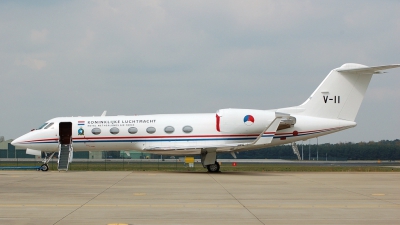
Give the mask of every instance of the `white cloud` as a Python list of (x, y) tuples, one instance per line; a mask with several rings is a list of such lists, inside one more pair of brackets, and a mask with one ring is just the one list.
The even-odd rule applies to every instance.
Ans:
[(47, 66), (47, 62), (44, 60), (29, 58), (25, 58), (27, 59), (20, 60), (16, 60), (15, 64), (17, 65), (21, 65), (26, 66), (32, 69), (36, 70), (40, 70)]
[(84, 38), (81, 40), (80, 45), (78, 49), (78, 51), (83, 51), (85, 49), (89, 48), (93, 43), (95, 39), (95, 32), (91, 30), (86, 30), (86, 32)]
[(44, 29), (40, 30), (32, 30), (30, 36), (31, 41), (35, 43), (41, 43), (41, 44), (46, 42), (48, 34), (49, 34), (49, 31), (47, 29)]

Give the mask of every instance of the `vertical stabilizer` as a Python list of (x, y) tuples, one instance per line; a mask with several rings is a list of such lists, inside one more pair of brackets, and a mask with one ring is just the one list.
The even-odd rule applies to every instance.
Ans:
[(365, 93), (373, 74), (380, 73), (381, 70), (399, 67), (400, 65), (394, 65), (371, 67), (358, 64), (349, 63), (343, 65), (339, 68), (332, 70), (328, 75), (312, 94), (300, 107), (304, 109), (302, 114), (310, 116), (335, 119), (341, 119), (350, 121), (354, 121), (363, 99)]

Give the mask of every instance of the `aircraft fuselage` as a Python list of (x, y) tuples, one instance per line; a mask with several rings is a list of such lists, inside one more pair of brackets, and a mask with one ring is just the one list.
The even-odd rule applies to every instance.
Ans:
[[(198, 114), (170, 114), (127, 116), (85, 117), (60, 117), (49, 120), (43, 128), (34, 130), (14, 140), (13, 144), (20, 147), (50, 152), (58, 151), (59, 139), (59, 122), (72, 122), (72, 145), (75, 151), (101, 151), (132, 150), (143, 151), (166, 155), (181, 155), (200, 154), (200, 149), (214, 146), (220, 147), (219, 152), (230, 151), (230, 145), (252, 143), (272, 120), (273, 111), (248, 109), (250, 110), (241, 110), (242, 114), (236, 116), (240, 119), (224, 122), (224, 114), (218, 121), (217, 114), (210, 113)], [(256, 147), (261, 148), (284, 144), (325, 135), (355, 126), (356, 122), (333, 119), (328, 119), (297, 115), (293, 115), (296, 119), (296, 123), (288, 128), (277, 131), (271, 143), (266, 145)], [(244, 121), (246, 116), (252, 116), (254, 121)], [(249, 149), (255, 149), (256, 146), (248, 146)], [(45, 127), (52, 123), (50, 127)]]

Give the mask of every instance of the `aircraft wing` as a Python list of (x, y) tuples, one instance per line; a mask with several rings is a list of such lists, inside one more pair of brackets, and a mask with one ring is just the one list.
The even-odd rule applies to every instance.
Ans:
[(215, 145), (203, 145), (187, 146), (183, 147), (178, 145), (174, 146), (153, 146), (143, 149), (146, 151), (150, 151), (148, 152), (155, 151), (166, 151), (164, 152), (173, 151), (182, 151), (182, 152), (186, 151), (190, 152), (191, 151), (205, 149), (216, 149), (217, 152), (226, 152), (233, 151), (237, 148), (239, 147), (243, 147), (250, 144), (246, 143), (237, 143), (235, 144)]
[(191, 150), (194, 151), (204, 149), (216, 149), (217, 152), (225, 152), (238, 151), (247, 149), (252, 148), (257, 148), (264, 145), (271, 143), (280, 123), (283, 118), (287, 118), (291, 115), (277, 112), (275, 114), (275, 118), (259, 135), (253, 142), (239, 143), (229, 144), (209, 145), (182, 146), (176, 145), (178, 146), (153, 146), (143, 149), (146, 151), (166, 151), (164, 152), (170, 151), (181, 150), (182, 152), (186, 151), (190, 152)]

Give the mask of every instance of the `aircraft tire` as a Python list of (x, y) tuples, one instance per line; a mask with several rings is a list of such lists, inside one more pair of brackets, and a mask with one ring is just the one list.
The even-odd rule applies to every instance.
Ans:
[(48, 171), (49, 168), (47, 164), (43, 164), (40, 168), (41, 171)]
[(208, 172), (209, 172), (213, 173), (220, 172), (220, 166), (218, 162), (213, 163), (215, 164), (207, 165)]

